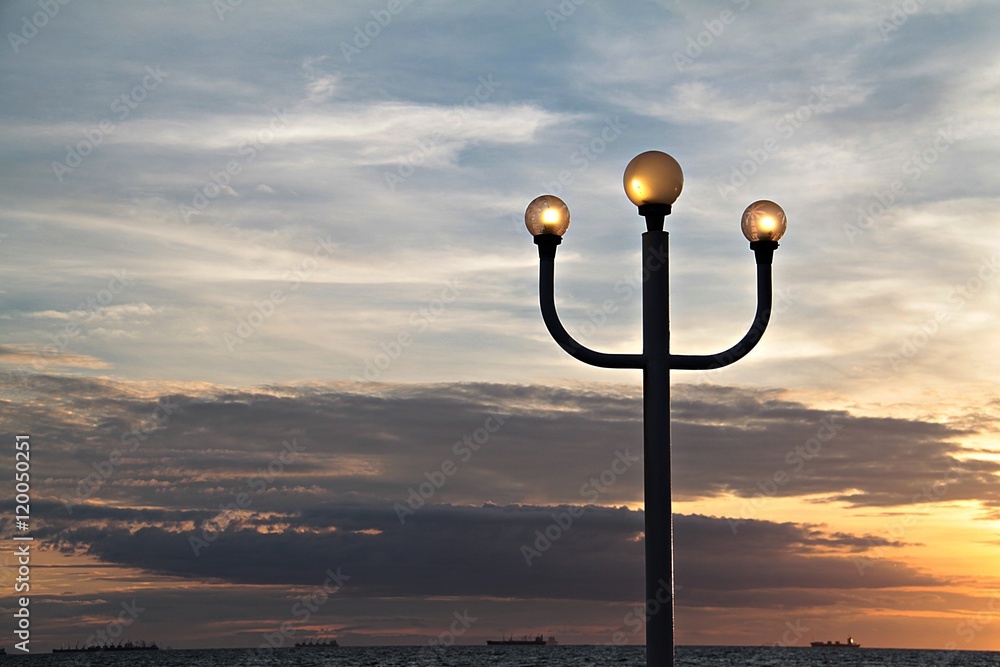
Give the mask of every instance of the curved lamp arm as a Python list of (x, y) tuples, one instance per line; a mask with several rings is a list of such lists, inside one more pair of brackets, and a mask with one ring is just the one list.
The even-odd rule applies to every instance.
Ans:
[(695, 370), (706, 370), (724, 367), (731, 364), (747, 355), (759, 342), (768, 324), (772, 309), (772, 276), (771, 267), (774, 249), (779, 246), (777, 242), (769, 241), (757, 241), (750, 244), (755, 253), (757, 274), (757, 307), (753, 323), (742, 339), (728, 350), (712, 355), (670, 355), (670, 369)]
[(611, 354), (594, 351), (576, 341), (561, 324), (555, 307), (554, 290), (554, 266), (556, 246), (559, 242), (559, 238), (551, 235), (535, 236), (539, 248), (540, 270), (539, 290), (541, 311), (544, 323), (554, 340), (569, 354), (579, 360), (591, 365), (606, 368), (627, 368), (638, 369), (643, 368), (643, 357), (639, 354)]

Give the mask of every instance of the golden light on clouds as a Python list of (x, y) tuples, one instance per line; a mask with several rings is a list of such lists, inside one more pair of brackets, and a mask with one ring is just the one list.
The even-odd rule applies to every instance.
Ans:
[(88, 355), (64, 351), (50, 345), (30, 344), (7, 344), (0, 346), (0, 363), (31, 370), (33, 372), (45, 369), (68, 368), (105, 369), (112, 367), (108, 362)]

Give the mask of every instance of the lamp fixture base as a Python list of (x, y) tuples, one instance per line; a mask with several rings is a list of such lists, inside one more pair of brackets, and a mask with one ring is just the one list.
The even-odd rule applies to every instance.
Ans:
[(671, 204), (644, 204), (637, 207), (639, 215), (645, 218), (648, 231), (663, 231), (664, 221), (665, 217), (671, 213)]
[(779, 245), (778, 241), (762, 240), (750, 242), (750, 248), (754, 251), (757, 265), (765, 264), (768, 265), (772, 264), (774, 251)]
[(539, 258), (554, 258), (556, 253), (556, 249), (562, 240), (561, 236), (553, 234), (539, 234), (534, 236), (534, 242), (538, 247)]

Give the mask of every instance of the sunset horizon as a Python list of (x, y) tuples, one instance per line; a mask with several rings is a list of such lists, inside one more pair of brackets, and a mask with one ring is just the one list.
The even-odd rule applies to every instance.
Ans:
[[(570, 385), (564, 387), (483, 383), (301, 383), (242, 389), (173, 382), (158, 396), (153, 383), (33, 374), (16, 380), (22, 402), (47, 420), (32, 429), (32, 442), (69, 443), (73, 433), (101, 415), (105, 426), (54, 461), (42, 456), (32, 465), (49, 476), (71, 480), (64, 494), (35, 496), (36, 539), (52, 545), (34, 555), (36, 641), (45, 648), (81, 642), (108, 628), (55, 613), (64, 604), (94, 604), (114, 621), (129, 604), (142, 610), (121, 636), (179, 647), (258, 647), (268, 635), (284, 643), (335, 636), (342, 645), (423, 645), (447, 630), (457, 612), (478, 619), (455, 643), (478, 643), (503, 635), (544, 634), (564, 644), (643, 644), (640, 399), (635, 385)], [(937, 545), (970, 540), (971, 528), (951, 524), (955, 517), (970, 516), (969, 488), (991, 484), (979, 461), (951, 458), (961, 450), (952, 440), (968, 431), (918, 419), (860, 416), (842, 408), (812, 409), (777, 390), (674, 384), (675, 517), (678, 644), (788, 645), (853, 637), (867, 647), (992, 648), (964, 640), (989, 628), (998, 599), (979, 587), (982, 553), (951, 554)], [(879, 468), (852, 479), (855, 462), (892, 450), (924, 453), (907, 474), (887, 481)], [(366, 619), (402, 607), (441, 620), (441, 631), (419, 624), (359, 622), (358, 605)], [(941, 613), (936, 636), (917, 641), (908, 633), (915, 622), (929, 634), (940, 599), (981, 611), (981, 617)], [(392, 452), (402, 460), (384, 458), (388, 441), (407, 438), (422, 446)], [(240, 617), (265, 611), (277, 616), (271, 624)], [(392, 575), (372, 562), (384, 558), (403, 570)], [(952, 509), (931, 514), (925, 505), (952, 500)], [(848, 603), (877, 599), (878, 613)], [(938, 475), (932, 462), (944, 460), (953, 465)], [(191, 469), (167, 465), (183, 456)], [(779, 454), (766, 461), (757, 458), (761, 450)], [(320, 434), (336, 431), (340, 438), (326, 442)], [(286, 636), (278, 631), (286, 620), (294, 631)], [(86, 461), (100, 447), (106, 457)]]

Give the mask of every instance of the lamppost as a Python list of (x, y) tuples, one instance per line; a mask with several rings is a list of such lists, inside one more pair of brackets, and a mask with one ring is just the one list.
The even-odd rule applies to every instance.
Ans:
[(769, 321), (772, 305), (771, 268), (773, 253), (786, 229), (785, 212), (775, 203), (764, 199), (751, 204), (743, 213), (742, 230), (755, 254), (757, 270), (757, 307), (754, 322), (744, 337), (732, 347), (714, 355), (674, 355), (669, 348), (668, 233), (663, 230), (664, 220), (683, 187), (683, 172), (674, 158), (657, 150), (639, 154), (628, 165), (624, 174), (625, 192), (646, 222), (647, 230), (642, 236), (642, 315), (643, 351), (639, 354), (608, 354), (592, 350), (575, 341), (559, 321), (554, 302), (554, 266), (556, 250), (571, 222), (568, 207), (560, 198), (546, 194), (530, 202), (525, 214), (526, 226), (537, 244), (540, 262), (540, 306), (545, 325), (556, 342), (573, 357), (598, 367), (642, 369), (643, 373), (645, 576), (647, 600), (658, 600), (664, 583), (668, 584), (670, 601), (648, 620), (646, 631), (647, 666), (652, 667), (672, 667), (674, 644), (673, 539), (670, 468), (669, 373), (671, 369), (705, 370), (726, 366), (745, 356), (759, 341)]

